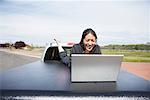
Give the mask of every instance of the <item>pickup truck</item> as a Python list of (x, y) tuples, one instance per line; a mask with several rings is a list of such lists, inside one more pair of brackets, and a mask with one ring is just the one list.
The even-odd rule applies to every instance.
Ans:
[[(71, 70), (72, 69), (67, 66), (64, 65), (60, 60), (57, 44), (55, 43), (50, 43), (45, 49), (42, 56), (41, 60), (25, 65), (19, 67), (13, 68), (3, 72), (0, 72), (0, 85), (1, 95), (4, 96), (35, 96), (40, 95), (38, 96), (53, 95), (74, 95), (72, 96), (80, 95), (84, 95), (93, 96), (91, 95), (98, 96), (128, 96), (144, 96), (149, 97), (150, 89), (150, 81), (144, 79), (130, 73), (124, 70), (121, 70), (119, 75), (118, 78), (117, 82), (109, 82), (89, 83), (83, 83), (77, 82), (79, 83), (72, 83), (70, 80)], [(62, 45), (68, 56), (70, 56), (70, 51), (73, 45), (73, 43), (64, 43)]]
[[(41, 57), (42, 62), (52, 61), (56, 60), (54, 61), (60, 61), (59, 53), (57, 43), (50, 43), (50, 45), (46, 46), (46, 47), (43, 54), (42, 59)], [(71, 49), (74, 43), (61, 43), (61, 44), (63, 48), (67, 53), (68, 57), (69, 55), (70, 57)]]

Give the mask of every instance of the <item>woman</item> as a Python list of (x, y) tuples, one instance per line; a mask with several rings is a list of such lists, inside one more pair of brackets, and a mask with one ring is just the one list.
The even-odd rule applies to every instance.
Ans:
[[(83, 31), (85, 32), (83, 32), (81, 40), (79, 44), (76, 44), (72, 47), (71, 52), (73, 54), (101, 54), (100, 46), (96, 44), (97, 42), (97, 36), (95, 32), (95, 31), (90, 28), (87, 29)], [(62, 46), (58, 44), (59, 53), (61, 60), (65, 65), (70, 66), (70, 59), (67, 55), (67, 53), (63, 50)]]

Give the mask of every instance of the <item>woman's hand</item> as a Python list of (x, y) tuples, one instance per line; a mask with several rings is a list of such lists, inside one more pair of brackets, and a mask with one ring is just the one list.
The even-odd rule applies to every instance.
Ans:
[(64, 52), (64, 49), (63, 49), (61, 44), (55, 39), (54, 39), (56, 42), (57, 43), (59, 52)]

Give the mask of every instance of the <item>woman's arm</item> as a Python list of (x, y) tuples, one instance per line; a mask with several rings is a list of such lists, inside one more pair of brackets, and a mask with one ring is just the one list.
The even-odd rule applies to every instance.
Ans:
[(71, 66), (71, 54), (74, 54), (82, 52), (84, 50), (80, 50), (82, 49), (79, 45), (75, 45), (71, 48), (71, 52), (70, 57), (68, 55), (67, 57), (67, 52), (65, 51), (64, 50), (60, 44), (58, 46), (59, 51), (59, 55), (61, 59), (62, 63), (63, 63), (68, 66), (70, 67)]
[(59, 55), (61, 59), (62, 64), (63, 63), (69, 67), (70, 67), (70, 57), (68, 57), (66, 52), (62, 47), (60, 43), (56, 43), (58, 44)]
[(61, 59), (61, 62), (68, 66), (69, 68), (70, 66), (70, 57), (68, 57), (66, 52), (64, 50), (63, 52), (59, 52), (59, 55)]

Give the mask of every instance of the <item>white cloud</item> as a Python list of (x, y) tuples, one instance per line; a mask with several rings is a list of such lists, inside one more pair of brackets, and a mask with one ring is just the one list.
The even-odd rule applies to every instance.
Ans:
[(3, 6), (3, 8), (6, 12), (0, 10), (1, 19), (3, 19), (0, 24), (1, 31), (0, 34), (8, 34), (12, 36), (16, 36), (21, 37), (40, 40), (48, 41), (52, 41), (52, 34), (56, 34), (58, 38), (64, 42), (72, 41), (79, 42), (82, 34), (83, 30), (90, 27), (94, 29), (103, 41), (99, 40), (100, 44), (102, 42), (107, 44), (112, 42), (111, 39), (115, 43), (129, 43), (134, 42), (128, 38), (133, 38), (135, 43), (142, 43), (148, 41), (148, 37), (149, 37), (148, 33), (150, 29), (149, 26), (149, 13), (148, 9), (150, 4), (146, 2), (109, 2), (53, 2), (40, 2), (42, 1), (36, 2), (15, 2), (8, 4), (6, 2), (5, 6), (8, 6), (8, 8)]

